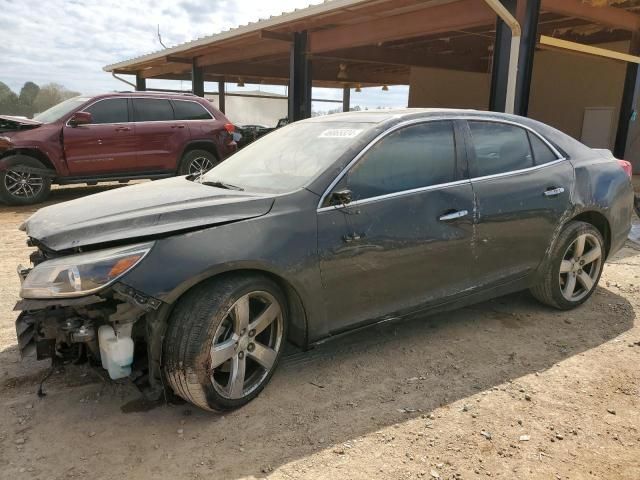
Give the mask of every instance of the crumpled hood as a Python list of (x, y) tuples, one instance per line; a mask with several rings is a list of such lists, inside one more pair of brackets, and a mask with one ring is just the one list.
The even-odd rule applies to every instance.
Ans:
[(38, 126), (42, 125), (42, 123), (38, 121), (25, 118), (5, 115), (0, 115), (0, 132), (3, 132), (19, 130), (23, 128), (34, 128)]
[(145, 237), (242, 220), (264, 215), (270, 211), (274, 201), (273, 197), (217, 188), (190, 181), (183, 177), (177, 177), (107, 191), (40, 209), (25, 222), (22, 227), (30, 237), (54, 251), (108, 242)]

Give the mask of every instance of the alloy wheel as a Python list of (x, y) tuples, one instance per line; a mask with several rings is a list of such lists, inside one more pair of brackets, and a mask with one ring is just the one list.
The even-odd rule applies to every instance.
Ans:
[(254, 291), (239, 298), (229, 310), (215, 332), (210, 353), (210, 376), (212, 384), (218, 394), (228, 399), (238, 399), (248, 395), (256, 389), (268, 375), (275, 363), (283, 341), (283, 318), (281, 305), (270, 293), (262, 291)]
[(214, 163), (209, 159), (203, 156), (200, 156), (195, 158), (190, 162), (189, 167), (189, 175), (201, 175), (205, 173), (214, 167)]
[(26, 172), (10, 169), (5, 171), (4, 180), (6, 191), (12, 196), (16, 198), (30, 199), (36, 197), (42, 190), (44, 182), (41, 176)]
[(590, 293), (598, 279), (602, 266), (602, 245), (597, 237), (589, 233), (583, 233), (578, 236), (569, 246), (565, 252), (560, 266), (559, 281), (562, 294), (565, 299), (572, 302), (576, 302), (580, 300)]

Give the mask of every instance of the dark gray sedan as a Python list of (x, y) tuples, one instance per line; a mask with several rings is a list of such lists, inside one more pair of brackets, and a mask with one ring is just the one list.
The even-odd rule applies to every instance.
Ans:
[(595, 291), (605, 260), (625, 244), (634, 205), (630, 177), (608, 152), (591, 149), (550, 127), (527, 118), (474, 111), (409, 110), (345, 113), (297, 122), (263, 137), (201, 177), (180, 177), (110, 191), (39, 210), (23, 225), (35, 250), (31, 258), (34, 268), (19, 268), (23, 280), (17, 330), (21, 351), (59, 362), (85, 359), (102, 364), (112, 378), (134, 377), (150, 396), (160, 396), (163, 383), (184, 399), (204, 409), (221, 410), (242, 406), (256, 396), (272, 376), (287, 340), (303, 348), (320, 340), (371, 323), (458, 307), (527, 288), (544, 304), (563, 310), (579, 306)]

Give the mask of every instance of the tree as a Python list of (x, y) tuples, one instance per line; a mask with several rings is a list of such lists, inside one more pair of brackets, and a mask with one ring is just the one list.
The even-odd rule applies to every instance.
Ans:
[(57, 104), (67, 99), (80, 95), (80, 93), (78, 92), (68, 90), (62, 85), (54, 83), (49, 83), (41, 87), (35, 98), (33, 103), (34, 113), (40, 113)]
[(17, 95), (4, 83), (0, 81), (0, 114), (11, 115), (19, 114), (19, 100)]
[(23, 86), (18, 97), (20, 106), (22, 110), (22, 114), (31, 118), (35, 112), (34, 109), (34, 102), (40, 90), (39, 86), (33, 82), (27, 81)]

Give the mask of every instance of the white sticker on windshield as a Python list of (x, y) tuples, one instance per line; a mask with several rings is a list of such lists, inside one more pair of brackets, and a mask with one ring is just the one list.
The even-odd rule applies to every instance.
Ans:
[(355, 138), (358, 134), (362, 132), (362, 129), (357, 129), (341, 128), (339, 129), (329, 129), (322, 132), (319, 136), (319, 138)]

